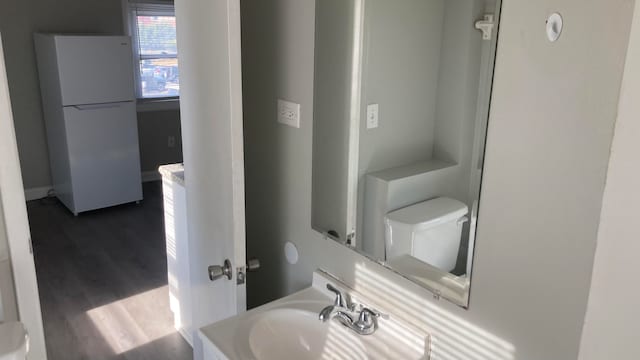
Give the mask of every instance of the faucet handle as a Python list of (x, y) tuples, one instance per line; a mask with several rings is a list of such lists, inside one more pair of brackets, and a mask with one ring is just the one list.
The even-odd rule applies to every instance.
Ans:
[(374, 309), (368, 308), (364, 306), (360, 306), (360, 313), (358, 317), (358, 323), (363, 324), (371, 324), (373, 320), (376, 320), (375, 323), (377, 323), (377, 318), (381, 318), (387, 320), (389, 319), (389, 315), (380, 312)]
[(366, 307), (363, 307), (359, 315), (358, 322), (361, 324), (369, 324), (372, 322), (372, 318), (376, 319), (380, 317), (381, 313)]
[(326, 286), (329, 291), (333, 292), (336, 296), (334, 303), (334, 306), (344, 308), (347, 308), (344, 297), (340, 290), (339, 290), (329, 283), (328, 282)]
[(353, 326), (359, 334), (366, 335), (372, 334), (377, 330), (378, 326), (378, 318), (381, 317), (386, 318), (387, 316), (382, 314), (379, 312), (366, 307), (362, 307), (357, 321), (353, 325)]

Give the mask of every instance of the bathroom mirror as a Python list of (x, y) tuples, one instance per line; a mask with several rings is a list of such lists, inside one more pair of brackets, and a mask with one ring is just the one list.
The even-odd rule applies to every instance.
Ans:
[(468, 302), (487, 124), (496, 47), (500, 0), (316, 0), (312, 205), (312, 227), (327, 237), (367, 256), (441, 296), (465, 307)]

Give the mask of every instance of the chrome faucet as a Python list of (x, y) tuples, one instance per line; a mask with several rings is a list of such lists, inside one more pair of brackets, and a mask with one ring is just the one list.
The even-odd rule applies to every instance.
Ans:
[(333, 305), (329, 305), (322, 310), (319, 315), (319, 320), (324, 322), (329, 320), (333, 315), (339, 311), (343, 311), (345, 310), (349, 311), (353, 311), (354, 307), (349, 304), (347, 300), (341, 292), (331, 284), (327, 284), (327, 289), (332, 292), (336, 295)]
[(378, 327), (378, 319), (382, 315), (376, 311), (360, 305), (360, 313), (355, 312), (356, 304), (349, 304), (343, 294), (331, 284), (327, 284), (327, 289), (333, 292), (336, 296), (334, 303), (322, 309), (319, 315), (319, 320), (325, 322), (334, 318), (342, 324), (360, 335), (369, 335), (375, 332)]
[(378, 327), (378, 319), (381, 315), (380, 313), (365, 307), (363, 307), (356, 320), (349, 314), (342, 311), (337, 311), (334, 317), (343, 325), (354, 331), (360, 335), (369, 335), (374, 333)]

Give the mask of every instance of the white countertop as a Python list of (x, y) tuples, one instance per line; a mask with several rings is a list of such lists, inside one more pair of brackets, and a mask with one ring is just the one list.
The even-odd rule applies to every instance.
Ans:
[[(326, 288), (326, 283), (331, 283), (340, 289), (345, 290), (344, 286), (326, 274), (318, 271), (314, 275), (313, 285), (303, 290), (238, 315), (201, 328), (198, 334), (207, 347), (207, 342), (215, 351), (215, 356), (220, 358), (248, 360), (253, 359), (248, 337), (251, 331), (251, 327), (260, 316), (270, 310), (294, 308), (319, 313), (324, 307), (332, 304), (334, 300), (333, 296)], [(358, 335), (334, 321), (329, 325), (337, 329), (342, 335), (339, 339), (339, 344), (332, 344), (328, 342), (326, 346), (340, 349), (344, 358), (363, 359), (427, 359), (430, 345), (428, 335), (403, 322), (398, 318), (391, 315), (385, 319), (380, 317), (378, 330), (373, 335)], [(322, 352), (311, 358), (316, 359), (332, 358), (333, 354)]]
[(165, 165), (160, 166), (158, 170), (164, 179), (174, 182), (183, 186), (185, 185), (184, 180), (184, 167), (182, 163), (175, 164), (171, 164)]

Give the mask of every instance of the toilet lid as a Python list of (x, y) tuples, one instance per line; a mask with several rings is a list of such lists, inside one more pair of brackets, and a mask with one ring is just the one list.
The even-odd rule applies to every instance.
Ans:
[(9, 359), (14, 359), (18, 358), (17, 355), (24, 355), (27, 349), (28, 337), (27, 333), (23, 325), (18, 322), (9, 322), (0, 324), (0, 360)]
[(421, 228), (440, 223), (457, 220), (468, 213), (468, 207), (463, 203), (454, 199), (444, 197), (440, 197), (408, 206), (391, 212), (386, 215), (386, 219), (393, 222)]

